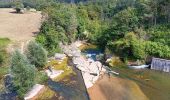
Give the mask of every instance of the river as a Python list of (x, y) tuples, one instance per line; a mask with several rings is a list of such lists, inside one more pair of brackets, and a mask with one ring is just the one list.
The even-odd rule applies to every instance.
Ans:
[[(67, 78), (67, 81), (63, 81), (57, 82), (50, 80), (48, 82), (48, 86), (53, 90), (59, 93), (60, 96), (64, 97), (64, 100), (89, 100), (89, 98), (84, 82), (81, 72), (81, 71), (76, 68), (72, 62), (72, 60), (73, 59), (69, 58), (68, 63), (68, 65), (72, 67), (73, 71), (77, 74), (76, 75), (72, 75), (65, 78)], [(55, 100), (59, 98), (54, 98), (54, 100)]]
[[(113, 77), (118, 77), (122, 79), (126, 79), (130, 80), (134, 82), (139, 86), (142, 91), (147, 97), (148, 99), (153, 100), (170, 100), (170, 73), (160, 72), (162, 71), (157, 71), (149, 69), (132, 69), (127, 67), (123, 67), (117, 66), (119, 67), (111, 67), (111, 69), (121, 74)], [(95, 60), (96, 60), (96, 55), (101, 53), (103, 52), (96, 50), (98, 49), (86, 49), (88, 50), (84, 50), (83, 53), (89, 56), (90, 55), (91, 55), (90, 57)]]

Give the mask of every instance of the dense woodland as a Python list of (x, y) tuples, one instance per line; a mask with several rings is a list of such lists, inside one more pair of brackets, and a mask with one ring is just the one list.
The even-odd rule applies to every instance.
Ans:
[(58, 45), (59, 41), (62, 41), (64, 43), (69, 43), (74, 41), (78, 39), (81, 40), (87, 40), (88, 42), (96, 44), (100, 46), (104, 49), (108, 49), (113, 53), (125, 59), (131, 58), (136, 59), (144, 60), (148, 57), (158, 57), (165, 58), (169, 59), (170, 57), (170, 23), (170, 1), (166, 0), (101, 0), (97, 0), (93, 1), (81, 2), (76, 4), (62, 3), (50, 3), (41, 9), (46, 17), (46, 21), (42, 24), (41, 31), (36, 40), (41, 43), (51, 54), (59, 50)]

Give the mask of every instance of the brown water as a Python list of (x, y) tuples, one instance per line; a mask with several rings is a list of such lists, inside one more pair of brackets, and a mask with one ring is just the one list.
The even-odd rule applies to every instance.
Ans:
[(131, 80), (138, 84), (145, 95), (151, 100), (170, 100), (170, 73), (168, 73), (157, 71), (152, 70), (148, 69), (136, 70), (128, 68), (123, 68), (119, 67), (115, 68), (116, 67), (112, 68), (115, 72), (116, 71), (120, 73), (121, 74), (117, 77), (119, 77)]
[[(122, 79), (127, 79), (132, 81), (136, 83), (140, 88), (145, 95), (151, 100), (170, 100), (170, 73), (160, 72), (162, 71), (157, 71), (149, 69), (145, 69), (137, 70), (131, 69), (127, 67), (112, 67), (112, 71), (113, 70), (120, 73), (120, 75), (116, 76)], [(86, 51), (85, 54), (96, 54), (97, 56), (98, 51), (97, 49), (86, 48), (88, 49), (84, 51)], [(92, 58), (93, 60), (93, 57)]]

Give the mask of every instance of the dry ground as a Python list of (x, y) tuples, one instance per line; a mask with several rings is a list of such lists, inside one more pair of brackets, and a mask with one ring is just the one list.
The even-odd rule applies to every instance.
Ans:
[[(17, 14), (13, 12), (16, 10), (9, 8), (0, 8), (0, 38), (8, 38), (13, 41), (9, 48), (11, 49), (11, 48), (16, 47), (17, 44), (20, 49), (20, 47), (22, 48), (26, 42), (34, 38), (35, 34), (35, 33), (39, 32), (39, 30), (41, 23), (41, 12), (29, 12), (22, 14)], [(12, 44), (12, 47), (11, 46)]]
[(13, 9), (1, 8), (0, 11), (0, 37), (7, 37), (12, 40), (21, 41), (23, 41), (31, 39), (34, 35), (34, 33), (38, 32), (39, 30), (39, 29), (41, 22), (41, 13), (39, 12), (32, 12), (21, 14), (11, 13), (15, 11)]
[(92, 87), (88, 89), (89, 97), (90, 95), (91, 100), (148, 100), (148, 99), (141, 90), (137, 84), (129, 80), (123, 79), (116, 77), (110, 77), (110, 78), (106, 75), (105, 75), (100, 79), (99, 79), (97, 83)]

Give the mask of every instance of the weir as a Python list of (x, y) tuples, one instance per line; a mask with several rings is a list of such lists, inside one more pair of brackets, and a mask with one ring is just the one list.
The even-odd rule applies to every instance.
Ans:
[(158, 70), (166, 72), (170, 72), (170, 60), (163, 59), (157, 58), (152, 58), (151, 69)]

